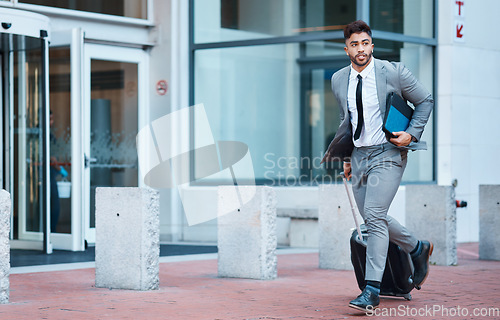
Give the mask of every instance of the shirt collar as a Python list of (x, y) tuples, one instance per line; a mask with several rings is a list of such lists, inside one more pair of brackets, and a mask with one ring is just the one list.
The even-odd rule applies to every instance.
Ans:
[(367, 66), (360, 73), (355, 70), (352, 66), (352, 63), (351, 66), (351, 70), (350, 77), (353, 79), (355, 79), (359, 73), (364, 80), (370, 73), (373, 70), (374, 66), (374, 60), (373, 55), (371, 59), (371, 60)]

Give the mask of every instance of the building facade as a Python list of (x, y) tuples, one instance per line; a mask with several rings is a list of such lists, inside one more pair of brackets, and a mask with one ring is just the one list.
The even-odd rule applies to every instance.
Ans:
[[(318, 184), (338, 182), (339, 163), (319, 165), (323, 152), (339, 124), (337, 104), (330, 90), (330, 77), (336, 71), (350, 63), (343, 49), (343, 25), (362, 18), (372, 26), (376, 58), (403, 62), (434, 95), (436, 106), (422, 139), (428, 142), (428, 152), (411, 152), (403, 181), (390, 213), (404, 222), (405, 183), (449, 185), (457, 181), (456, 198), (468, 201), (469, 207), (458, 210), (458, 241), (478, 241), (478, 184), (499, 184), (500, 172), (494, 164), (499, 148), (494, 122), (500, 115), (500, 81), (494, 77), (495, 70), (500, 70), (500, 46), (482, 29), (500, 9), (498, 1), (411, 0), (261, 0), (178, 0), (50, 1), (38, 0), (0, 1), (2, 48), (2, 185), (14, 198), (11, 235), (13, 248), (42, 248), (45, 240), (46, 249), (82, 250), (95, 241), (94, 188), (102, 186), (145, 186), (138, 164), (136, 134), (157, 119), (196, 104), (203, 104), (214, 141), (243, 141), (251, 152), (255, 183), (276, 187), (279, 208), (316, 209)], [(193, 158), (190, 165), (191, 182), (160, 191), (161, 219), (161, 241), (216, 241), (216, 221), (189, 226), (184, 208), (188, 202), (191, 210), (205, 216), (217, 211), (217, 184), (229, 182), (219, 176), (197, 177)], [(158, 139), (166, 140), (172, 154), (191, 149), (204, 139), (204, 132), (193, 117), (182, 118)], [(282, 244), (290, 244), (291, 218), (279, 218), (279, 239)], [(294, 231), (312, 235), (305, 245), (314, 245), (315, 222)], [(53, 170), (54, 164), (62, 166), (68, 174), (64, 176)], [(493, 68), (493, 72), (484, 72), (484, 66)], [(56, 184), (59, 197), (54, 199)], [(56, 181), (50, 183), (51, 172)], [(32, 27), (26, 31), (18, 26)]]

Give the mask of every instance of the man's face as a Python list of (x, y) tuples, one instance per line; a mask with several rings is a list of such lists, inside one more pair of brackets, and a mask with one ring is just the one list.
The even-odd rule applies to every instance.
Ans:
[(346, 47), (344, 48), (347, 54), (354, 65), (355, 69), (363, 69), (370, 62), (372, 55), (374, 46), (371, 37), (365, 32), (360, 33), (353, 33), (350, 38), (346, 40)]

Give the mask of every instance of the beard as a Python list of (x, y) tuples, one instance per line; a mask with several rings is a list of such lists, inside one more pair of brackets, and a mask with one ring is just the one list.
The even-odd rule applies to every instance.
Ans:
[[(362, 67), (368, 64), (371, 60), (372, 56), (372, 52), (368, 54), (358, 54), (355, 56), (349, 55), (350, 60), (356, 65), (360, 67)], [(357, 62), (356, 58), (361, 55), (367, 56), (364, 62), (362, 63)]]

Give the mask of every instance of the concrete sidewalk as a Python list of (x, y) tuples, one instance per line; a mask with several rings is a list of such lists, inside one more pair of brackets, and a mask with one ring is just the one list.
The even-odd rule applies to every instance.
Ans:
[[(368, 317), (347, 306), (348, 302), (359, 293), (353, 271), (318, 270), (318, 253), (282, 254), (278, 256), (278, 280), (268, 281), (218, 278), (216, 255), (204, 256), (206, 260), (195, 260), (193, 256), (160, 264), (160, 290), (147, 292), (94, 288), (95, 270), (91, 268), (73, 270), (15, 274), (11, 275), (11, 289), (10, 304), (0, 306), (0, 319), (247, 319), (358, 319)], [(500, 269), (500, 261), (478, 261), (478, 244), (459, 245), (459, 266), (432, 266), (429, 276), (421, 291), (412, 290), (413, 300), (409, 301), (399, 298), (383, 298), (377, 315), (392, 313), (394, 319), (500, 319), (500, 283), (498, 276)], [(386, 316), (376, 316), (381, 319)]]

